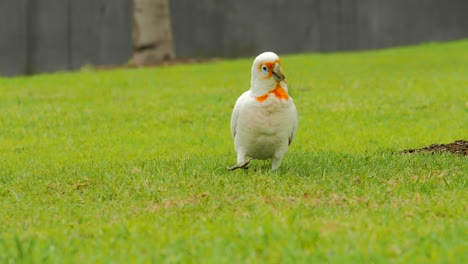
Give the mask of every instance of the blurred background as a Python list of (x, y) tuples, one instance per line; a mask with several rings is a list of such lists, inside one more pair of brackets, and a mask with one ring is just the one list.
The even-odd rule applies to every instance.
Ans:
[(0, 0), (0, 75), (9, 76), (78, 69), (86, 65), (150, 65), (177, 59), (254, 56), (263, 51), (269, 50), (282, 54), (295, 53), (363, 50), (458, 39), (468, 37), (468, 0), (248, 0), (9, 0)]

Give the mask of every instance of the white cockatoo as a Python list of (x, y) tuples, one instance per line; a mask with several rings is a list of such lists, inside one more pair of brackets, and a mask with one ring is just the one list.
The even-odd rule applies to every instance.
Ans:
[(282, 160), (295, 136), (298, 122), (297, 115), (297, 111), (293, 99), (289, 96), (284, 74), (281, 67), (281, 60), (274, 52), (264, 52), (256, 57), (251, 68), (251, 84), (250, 89), (242, 94), (237, 100), (232, 113), (230, 126), (237, 155), (237, 164), (228, 169), (233, 170), (240, 168), (247, 168), (252, 158), (261, 160), (272, 159), (272, 170), (278, 169)]

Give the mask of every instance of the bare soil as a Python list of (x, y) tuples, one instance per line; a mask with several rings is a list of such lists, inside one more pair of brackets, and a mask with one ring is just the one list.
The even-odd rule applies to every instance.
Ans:
[(457, 140), (457, 141), (447, 144), (433, 144), (429, 146), (418, 149), (411, 149), (403, 150), (402, 153), (411, 153), (409, 154), (418, 153), (434, 153), (438, 152), (449, 153), (460, 155), (468, 156), (468, 141), (466, 140)]
[(99, 70), (109, 70), (119, 68), (142, 68), (159, 67), (176, 65), (183, 64), (193, 64), (210, 63), (220, 61), (220, 59), (218, 58), (188, 58), (184, 59), (169, 59), (154, 63), (146, 64), (138, 64), (133, 62), (125, 63), (127, 64), (113, 65), (107, 65), (91, 66), (92, 69)]

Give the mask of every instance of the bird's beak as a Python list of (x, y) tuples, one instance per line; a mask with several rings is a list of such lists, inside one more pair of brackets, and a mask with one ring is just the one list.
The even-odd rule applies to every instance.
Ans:
[(281, 67), (279, 63), (275, 63), (274, 67), (272, 71), (274, 78), (277, 81), (275, 82), (279, 82), (285, 79), (285, 77)]

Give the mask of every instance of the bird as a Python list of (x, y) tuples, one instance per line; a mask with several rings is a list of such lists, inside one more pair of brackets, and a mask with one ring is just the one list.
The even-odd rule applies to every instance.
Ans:
[(289, 95), (284, 73), (281, 66), (281, 60), (279, 56), (273, 52), (263, 52), (254, 59), (251, 70), (251, 80), (250, 89), (242, 94), (237, 100), (232, 111), (230, 126), (231, 134), (233, 138), (235, 151), (237, 152), (237, 163), (227, 169), (231, 170), (235, 170), (240, 168), (247, 169), (252, 159), (265, 160), (271, 159), (271, 170), (276, 170), (280, 167), (281, 162), (289, 147), (295, 138), (298, 125), (298, 119), (297, 110), (292, 97)]

